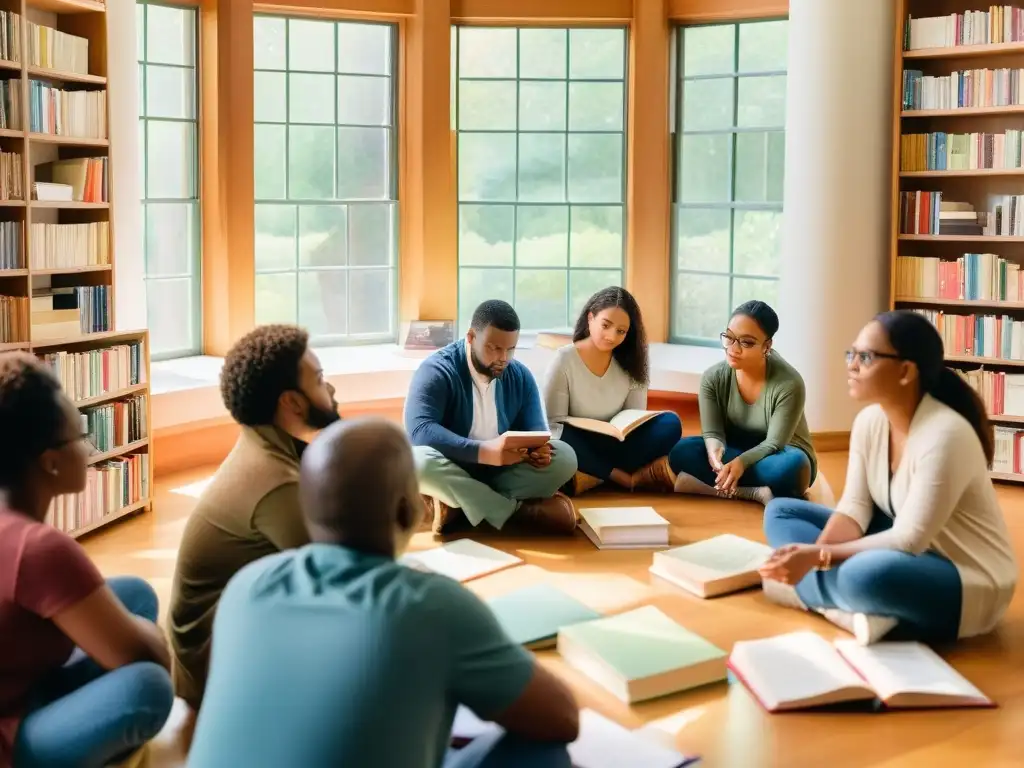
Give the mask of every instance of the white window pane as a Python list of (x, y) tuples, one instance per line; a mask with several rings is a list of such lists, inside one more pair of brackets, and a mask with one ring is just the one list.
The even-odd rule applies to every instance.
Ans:
[(683, 81), (681, 86), (683, 102), (683, 130), (688, 131), (718, 130), (731, 128), (734, 124), (734, 97), (735, 79), (730, 77)]
[(255, 279), (255, 321), (257, 325), (277, 323), (296, 323), (298, 319), (296, 288), (296, 273), (291, 272), (272, 274), (256, 274)]
[(255, 128), (254, 143), (255, 148), (254, 169), (255, 199), (260, 200), (283, 199), (286, 195), (286, 127), (282, 125), (270, 125), (256, 124)]
[(166, 199), (192, 198), (196, 196), (195, 161), (196, 156), (195, 123), (172, 122), (147, 120), (147, 198)]
[(569, 271), (569, 325), (574, 327), (576, 320), (590, 297), (599, 291), (609, 287), (622, 285), (622, 271), (602, 270), (584, 270), (574, 269)]
[(567, 29), (528, 29), (519, 30), (519, 76), (525, 78), (565, 79), (567, 74)]
[(623, 154), (623, 138), (621, 134), (570, 134), (568, 138), (568, 194), (570, 202), (622, 202), (624, 193), (623, 184), (624, 171)]
[(570, 210), (570, 267), (621, 267), (624, 253), (623, 230), (624, 211), (622, 206), (572, 206)]
[(784, 127), (785, 121), (786, 75), (766, 77), (741, 77), (738, 82), (737, 115), (737, 125), (741, 127)]
[(391, 203), (364, 204), (350, 205), (348, 212), (349, 257), (352, 266), (387, 266), (395, 263), (395, 205)]
[(460, 133), (458, 139), (458, 181), (459, 199), (465, 201), (514, 201), (516, 197), (516, 133)]
[(288, 19), (288, 68), (293, 71), (324, 72), (335, 72), (335, 22), (298, 19)]
[(349, 333), (361, 335), (385, 335), (391, 332), (393, 311), (392, 302), (392, 273), (390, 269), (359, 269), (349, 272), (350, 288), (349, 323)]
[(731, 158), (732, 134), (700, 134), (681, 136), (682, 155), (679, 170), (681, 189), (681, 202), (689, 203), (729, 202), (731, 193)]
[(146, 60), (150, 63), (160, 63), (193, 66), (195, 62), (195, 10), (154, 4), (149, 4), (147, 10), (147, 41)]
[(267, 69), (284, 70), (286, 66), (286, 23), (284, 19), (256, 15), (254, 19), (254, 68), (259, 69)]
[(677, 262), (676, 270), (695, 270), (727, 273), (729, 269), (730, 255), (730, 233), (732, 212), (727, 209), (707, 209), (682, 207), (677, 210), (675, 233)]
[(254, 76), (254, 88), (259, 97), (254, 100), (254, 118), (256, 122), (271, 122), (282, 123), (287, 121), (287, 85), (286, 74), (282, 72), (273, 72), (255, 71)]
[(193, 340), (196, 335), (194, 324), (197, 312), (193, 305), (193, 284), (191, 278), (146, 280), (147, 312), (147, 324), (150, 334), (151, 355), (187, 351), (194, 349)]
[(146, 38), (145, 29), (145, 17), (146, 3), (138, 2), (136, 5), (136, 31), (137, 59), (140, 63), (145, 60), (145, 42)]
[(387, 126), (391, 124), (391, 82), (389, 78), (341, 75), (337, 79), (337, 120), (340, 125)]
[(515, 207), (510, 205), (472, 205), (462, 204), (459, 209), (459, 265), (475, 266), (511, 266), (513, 262), (513, 247), (515, 224)]
[(785, 143), (785, 133), (780, 131), (766, 133), (758, 132), (736, 134), (736, 175), (735, 201), (740, 202), (782, 202), (783, 195)]
[(730, 278), (726, 276), (720, 276), (680, 273), (677, 277), (677, 285), (675, 297), (675, 335), (712, 340), (726, 327), (731, 308), (729, 300)]
[(391, 49), (392, 31), (388, 25), (343, 22), (337, 25), (337, 71), (341, 73), (387, 75), (391, 74), (392, 53)]
[(295, 73), (289, 73), (288, 80), (289, 121), (293, 123), (310, 123), (331, 124), (335, 123), (335, 83), (336, 79), (334, 75)]
[(524, 81), (519, 84), (519, 131), (564, 131), (567, 126), (566, 82), (553, 81), (549, 82)]
[(788, 49), (788, 22), (784, 20), (777, 21), (740, 24), (739, 72), (785, 71), (787, 67)]
[(459, 130), (515, 130), (517, 122), (516, 85), (515, 81), (472, 81), (462, 80), (459, 84), (458, 117)]
[(390, 197), (391, 184), (390, 155), (390, 130), (382, 128), (358, 128), (342, 127), (337, 129), (338, 161), (338, 171), (337, 198), (342, 199), (366, 200), (385, 199)]
[(335, 172), (334, 155), (336, 136), (336, 128), (330, 127), (291, 125), (288, 129), (288, 197), (293, 200), (314, 199), (331, 199), (334, 195), (334, 180)]
[(568, 326), (567, 270), (517, 269), (515, 273), (515, 307), (524, 328), (530, 330), (559, 329)]
[(566, 135), (561, 133), (524, 133), (519, 135), (518, 200), (526, 202), (563, 202), (566, 198)]
[(511, 303), (513, 299), (513, 269), (503, 269), (463, 268), (459, 270), (459, 334), (463, 333), (469, 326), (470, 320), (475, 309), (482, 302), (492, 299), (499, 299)]
[(146, 65), (146, 113), (148, 117), (160, 117), (191, 120), (196, 118), (195, 70), (190, 68)]
[(183, 203), (147, 203), (145, 207), (145, 235), (146, 239), (145, 262), (147, 277), (179, 277), (193, 275), (198, 261), (196, 249), (199, 237), (197, 215), (197, 202)]
[(683, 54), (683, 65), (682, 76), (692, 76), (719, 74), (730, 74), (734, 72), (735, 64), (735, 39), (736, 29), (734, 25), (694, 26), (683, 30), (682, 42)]
[(559, 206), (520, 206), (517, 211), (516, 230), (517, 234), (516, 249), (516, 268), (524, 266), (565, 267), (568, 262), (568, 248), (569, 244), (568, 225), (569, 211), (567, 205)]
[(622, 131), (624, 118), (624, 86), (620, 83), (603, 83), (575, 82), (569, 84), (569, 130), (574, 131)]
[(569, 78), (574, 79), (624, 79), (625, 55), (625, 32), (620, 29), (569, 29)]
[(458, 67), (460, 77), (473, 78), (515, 78), (517, 74), (517, 31), (511, 28), (490, 28), (458, 27)]
[(764, 301), (770, 305), (776, 306), (778, 302), (778, 280), (757, 280), (746, 278), (736, 278), (733, 282), (733, 291), (730, 304), (735, 307), (747, 301), (754, 300)]
[(734, 222), (733, 245), (734, 252), (733, 271), (740, 274), (767, 276), (778, 276), (780, 271), (781, 247), (782, 211), (736, 211)]
[(255, 268), (257, 272), (268, 271), (292, 270), (296, 268), (296, 207), (291, 205), (271, 204), (257, 204), (254, 211), (255, 227)]
[(313, 337), (344, 335), (348, 333), (348, 285), (349, 273), (344, 270), (318, 270), (301, 272), (298, 276), (299, 299), (298, 312), (298, 323), (306, 328)]
[(346, 266), (348, 262), (348, 208), (344, 205), (308, 205), (298, 207), (298, 242), (299, 262), (302, 267), (331, 267)]

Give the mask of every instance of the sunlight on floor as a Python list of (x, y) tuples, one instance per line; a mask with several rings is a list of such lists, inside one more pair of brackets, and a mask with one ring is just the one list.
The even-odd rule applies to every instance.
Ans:
[(180, 487), (171, 489), (171, 493), (182, 495), (198, 499), (203, 492), (213, 479), (213, 474), (205, 478)]

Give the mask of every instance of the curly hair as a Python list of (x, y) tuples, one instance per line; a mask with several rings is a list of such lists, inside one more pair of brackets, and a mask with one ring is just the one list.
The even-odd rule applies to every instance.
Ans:
[(220, 378), (221, 395), (225, 406), (235, 421), (244, 426), (255, 426), (273, 423), (280, 396), (286, 391), (299, 389), (299, 374), (300, 362), (308, 347), (308, 332), (294, 325), (272, 324), (257, 327), (237, 341), (226, 354)]
[(44, 452), (60, 445), (67, 419), (60, 405), (61, 384), (48, 367), (33, 355), (26, 352), (0, 353), (0, 431), (7, 439), (0, 441), (0, 488), (11, 489), (23, 483), (30, 467)]
[(648, 350), (644, 326), (640, 309), (634, 297), (624, 288), (613, 286), (600, 290), (592, 296), (580, 312), (573, 335), (573, 342), (589, 337), (589, 314), (597, 315), (606, 308), (615, 307), (623, 309), (629, 317), (630, 323), (628, 332), (623, 340), (612, 352), (614, 358), (635, 383), (646, 386), (649, 382)]

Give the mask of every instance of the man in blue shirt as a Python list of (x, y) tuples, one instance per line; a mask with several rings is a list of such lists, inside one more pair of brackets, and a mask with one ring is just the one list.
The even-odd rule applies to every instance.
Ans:
[[(306, 449), (301, 463), (300, 500), (313, 543), (302, 548), (265, 557), (239, 571), (222, 594), (215, 622), (210, 674), (189, 757), (189, 767), (302, 768), (457, 768), (511, 766), (569, 768), (566, 744), (578, 736), (578, 708), (567, 686), (537, 663), (531, 654), (510, 640), (485, 604), (453, 579), (410, 569), (395, 562), (422, 521), (423, 507), (416, 484), (412, 451), (400, 427), (378, 419), (361, 419), (334, 424)], [(482, 755), (472, 744), (460, 753), (448, 749), (455, 710), (460, 704), (503, 727), (506, 735)]]
[(423, 362), (412, 379), (405, 407), (405, 424), (414, 448), (419, 482), (435, 534), (444, 533), (465, 518), (474, 527), (485, 521), (500, 531), (510, 520), (519, 532), (573, 534), (578, 517), (570, 499), (558, 490), (574, 476), (577, 466), (574, 450), (564, 442), (554, 440), (532, 451), (506, 449), (504, 435), (510, 431), (549, 431), (536, 381), (526, 366), (513, 359), (521, 325), (513, 307), (501, 300), (488, 300), (476, 308), (466, 337), (435, 352)]

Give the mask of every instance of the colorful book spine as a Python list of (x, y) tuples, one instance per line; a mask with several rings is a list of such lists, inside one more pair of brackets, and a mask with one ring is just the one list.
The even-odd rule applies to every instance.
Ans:
[(78, 401), (96, 397), (128, 388), (144, 382), (145, 372), (142, 343), (136, 342), (81, 352), (61, 351), (43, 355), (42, 359), (60, 381), (64, 390), (72, 400)]
[(102, 90), (80, 90), (66, 91), (37, 80), (31, 80), (29, 88), (30, 132), (81, 138), (107, 139), (106, 92)]
[(939, 217), (942, 201), (942, 191), (912, 191), (900, 193), (900, 233), (916, 235), (937, 234), (939, 230)]
[(934, 324), (942, 337), (946, 353), (955, 356), (968, 356), (1013, 361), (1024, 360), (1024, 322), (1005, 316), (948, 314), (941, 311), (928, 309), (915, 309)]
[(905, 172), (990, 170), (1009, 170), (1022, 168), (1022, 130), (1009, 129), (1002, 133), (975, 133), (953, 134), (942, 132), (902, 135), (900, 149), (900, 171)]
[(1012, 68), (997, 69), (982, 69), (958, 71), (945, 76), (929, 76), (918, 70), (904, 70), (902, 107), (904, 111), (925, 110), (946, 110), (964, 108), (983, 108), (1021, 105), (1024, 101), (1024, 69)]
[(144, 394), (92, 408), (85, 409), (82, 414), (89, 440), (98, 452), (104, 453), (143, 439), (147, 436), (147, 398)]
[(144, 453), (115, 458), (88, 468), (85, 490), (78, 494), (57, 497), (51, 505), (48, 515), (48, 521), (60, 530), (73, 534), (135, 504), (148, 500), (150, 494), (149, 481), (149, 455)]
[(963, 46), (997, 44), (1024, 41), (1024, 11), (1017, 7), (1009, 5), (990, 6), (988, 11), (974, 10), (934, 17), (908, 18), (905, 26), (904, 49), (909, 51), (936, 48), (946, 48)]
[(909, 299), (918, 298), (980, 301), (996, 301), (1019, 302), (1024, 301), (1024, 273), (1015, 262), (1003, 259), (994, 254), (965, 254), (954, 261), (945, 261), (937, 257), (902, 256), (896, 259), (896, 297)]

